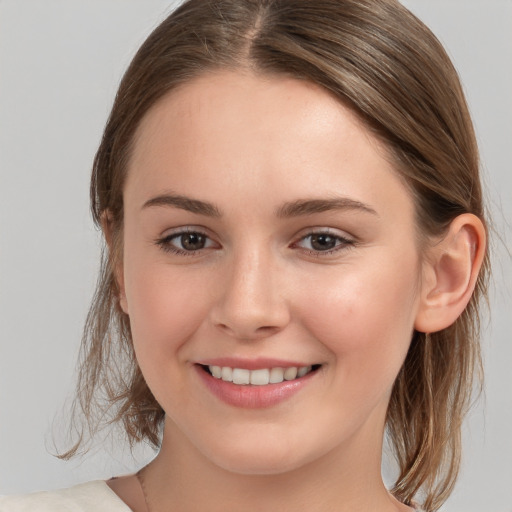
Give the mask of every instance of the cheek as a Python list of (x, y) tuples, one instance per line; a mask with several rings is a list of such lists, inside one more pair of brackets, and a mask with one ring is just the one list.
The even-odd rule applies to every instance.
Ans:
[(191, 272), (184, 269), (174, 269), (165, 263), (165, 255), (157, 257), (158, 261), (147, 256), (148, 251), (137, 250), (137, 247), (130, 247), (128, 242), (125, 253), (130, 255), (125, 261), (125, 290), (132, 335), (137, 356), (142, 367), (145, 360), (162, 361), (165, 356), (176, 352), (195, 332), (207, 313), (208, 309), (208, 295), (205, 291), (203, 272)]
[(375, 379), (367, 379), (369, 373), (376, 378), (381, 374), (385, 381), (393, 380), (405, 357), (411, 340), (417, 304), (415, 283), (417, 278), (418, 267), (414, 264), (415, 259), (405, 258), (401, 261), (382, 258), (378, 267), (374, 265), (341, 267), (326, 282), (326, 286), (320, 287), (312, 282), (306, 284), (301, 310), (305, 313), (301, 315), (308, 331), (330, 350), (338, 365), (344, 368), (340, 375), (362, 377), (367, 383)]
[(188, 403), (181, 400), (188, 395), (187, 385), (187, 364), (187, 343), (196, 333), (208, 310), (208, 306), (205, 294), (198, 293), (200, 282), (192, 275), (188, 276), (175, 272), (169, 272), (168, 266), (154, 265), (145, 265), (127, 270), (127, 296), (129, 307), (130, 325), (136, 358), (147, 383), (156, 399), (168, 412), (177, 408), (186, 410)]
[(133, 298), (130, 308), (130, 318), (134, 340), (139, 340), (149, 344), (163, 344), (162, 349), (166, 347), (176, 350), (176, 344), (183, 343), (196, 331), (208, 310), (208, 305), (204, 299), (204, 295), (198, 294), (190, 280), (172, 279), (165, 275), (160, 278), (153, 279), (145, 272), (137, 281), (133, 289)]

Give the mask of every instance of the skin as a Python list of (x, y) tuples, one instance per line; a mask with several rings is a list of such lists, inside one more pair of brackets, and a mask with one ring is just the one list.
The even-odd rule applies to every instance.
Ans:
[[(458, 267), (444, 246), (426, 258), (419, 248), (412, 196), (393, 168), (385, 150), (355, 116), (327, 92), (313, 84), (291, 78), (262, 76), (244, 72), (219, 71), (197, 78), (167, 95), (151, 109), (139, 126), (124, 192), (125, 214), (123, 256), (118, 272), (122, 308), (129, 315), (137, 359), (148, 385), (167, 414), (161, 452), (145, 471), (146, 488), (152, 510), (213, 511), (307, 510), (312, 511), (411, 511), (391, 497), (381, 481), (381, 456), (385, 417), (392, 386), (406, 355), (414, 329), (424, 328), (452, 303), (450, 322), (470, 296), (484, 232), (470, 216), (454, 227), (454, 251), (462, 255)], [(273, 407), (249, 410), (228, 405), (211, 394), (198, 377), (196, 363), (204, 359), (229, 356), (250, 359), (269, 357), (322, 365), (300, 392)], [(285, 205), (301, 200), (324, 200), (342, 197), (362, 205), (289, 216), (275, 214)], [(151, 199), (172, 194), (212, 203), (220, 216), (205, 215)], [(109, 484), (135, 510), (146, 510), (134, 476)], [(185, 229), (205, 235), (205, 247), (189, 254), (174, 254), (169, 248), (183, 248), (180, 233)], [(311, 233), (328, 233), (336, 245), (333, 252), (313, 244)], [(460, 290), (450, 303), (446, 295)]]

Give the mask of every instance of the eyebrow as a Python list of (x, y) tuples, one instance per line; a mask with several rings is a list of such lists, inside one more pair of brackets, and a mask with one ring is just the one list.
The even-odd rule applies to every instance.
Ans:
[(277, 217), (286, 218), (312, 214), (317, 213), (334, 210), (349, 210), (360, 211), (378, 216), (377, 212), (368, 205), (353, 199), (345, 197), (336, 197), (327, 199), (300, 199), (292, 202), (286, 203), (277, 209), (276, 213)]
[(187, 197), (188, 196), (169, 194), (164, 194), (155, 197), (145, 202), (142, 208), (145, 208), (157, 206), (169, 206), (174, 207), (198, 214), (210, 217), (221, 217), (222, 215), (219, 209), (214, 204), (207, 202)]
[[(326, 199), (300, 199), (290, 202), (285, 203), (276, 209), (275, 213), (278, 218), (288, 218), (309, 215), (334, 210), (349, 210), (360, 211), (378, 216), (377, 212), (369, 206), (359, 201), (345, 197), (335, 197)], [(196, 199), (181, 195), (169, 194), (162, 194), (146, 201), (142, 208), (161, 206), (168, 206), (177, 208), (201, 215), (218, 218), (222, 216), (222, 212), (217, 206), (212, 203)]]

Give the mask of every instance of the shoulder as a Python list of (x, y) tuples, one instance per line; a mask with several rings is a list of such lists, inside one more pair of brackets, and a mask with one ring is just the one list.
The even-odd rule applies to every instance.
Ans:
[(122, 502), (104, 481), (93, 481), (69, 488), (55, 491), (45, 491), (22, 495), (4, 496), (0, 498), (0, 512), (130, 512), (128, 506)]

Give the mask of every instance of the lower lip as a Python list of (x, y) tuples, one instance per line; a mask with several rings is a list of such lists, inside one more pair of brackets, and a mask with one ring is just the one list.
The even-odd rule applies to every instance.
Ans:
[(287, 400), (308, 384), (317, 372), (315, 371), (309, 373), (303, 377), (290, 381), (285, 381), (278, 383), (259, 386), (257, 385), (238, 385), (218, 379), (214, 377), (198, 365), (196, 369), (200, 377), (208, 389), (219, 399), (228, 404), (236, 407), (254, 409), (271, 407)]

